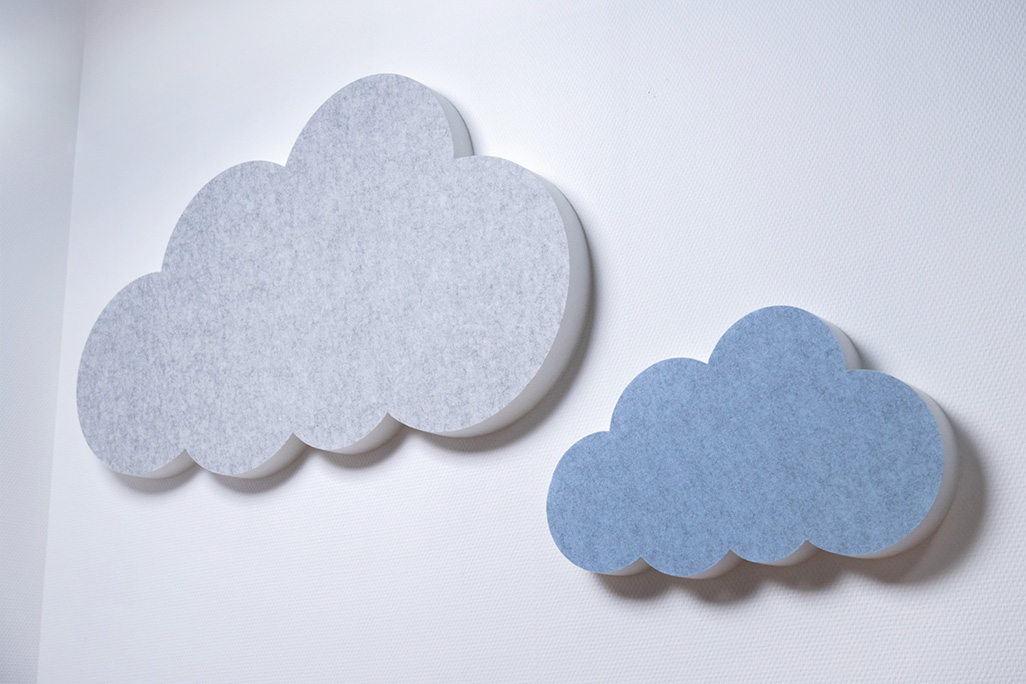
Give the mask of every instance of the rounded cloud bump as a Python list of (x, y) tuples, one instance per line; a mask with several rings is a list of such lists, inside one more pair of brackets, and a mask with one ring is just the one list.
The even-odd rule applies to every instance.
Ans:
[(590, 434), (570, 448), (556, 468), (548, 496), (548, 523), (557, 546), (572, 562), (588, 570), (605, 573), (631, 572), (649, 566), (675, 576), (712, 576), (728, 569), (738, 557), (761, 563), (785, 564), (803, 559), (814, 547), (850, 556), (887, 555), (915, 543), (938, 524), (953, 493), (954, 449), (949, 424), (933, 402), (893, 377), (875, 371), (846, 369), (857, 358), (846, 337), (813, 315), (792, 307), (769, 307), (750, 314), (731, 327), (718, 342), (708, 364), (690, 359), (670, 359), (651, 366), (630, 384), (617, 403), (609, 432)]
[(560, 194), (527, 170), (503, 159), (470, 156), (470, 141), (461, 119), (449, 103), (414, 80), (382, 74), (352, 83), (328, 100), (305, 125), (284, 167), (270, 162), (247, 162), (221, 173), (201, 189), (182, 214), (167, 247), (162, 270), (133, 281), (107, 305), (91, 331), (81, 358), (77, 388), (80, 423), (89, 446), (112, 469), (132, 475), (170, 474), (192, 460), (217, 473), (253, 476), (272, 471), (307, 445), (329, 450), (361, 451), (382, 443), (399, 424), (438, 434), (477, 434), (512, 422), (543, 395), (567, 361), (583, 321), (587, 286), (586, 248), (575, 214)]

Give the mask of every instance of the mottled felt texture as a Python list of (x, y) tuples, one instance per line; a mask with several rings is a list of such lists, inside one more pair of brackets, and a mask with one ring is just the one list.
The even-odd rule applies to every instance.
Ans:
[(556, 467), (548, 497), (548, 520), (554, 540), (569, 560), (588, 570), (607, 573), (622, 570), (640, 558), (664, 573), (679, 576), (698, 575), (715, 565), (730, 551), (744, 559), (767, 563), (787, 558), (808, 540), (818, 548), (845, 555), (865, 555), (891, 547), (910, 534), (930, 511), (940, 487), (944, 462), (942, 436), (932, 411), (914, 389), (885, 373), (847, 369), (839, 341), (825, 323), (810, 313), (791, 307), (769, 307), (748, 315), (731, 327), (718, 342), (708, 364), (685, 358), (662, 361), (645, 370), (627, 387), (616, 406), (609, 431), (589, 435), (570, 448)]
[(428, 88), (401, 76), (381, 75), (358, 80), (331, 97), (305, 125), (284, 167), (270, 162), (245, 163), (226, 170), (203, 187), (182, 214), (167, 247), (162, 270), (133, 281), (108, 304), (93, 327), (81, 357), (77, 388), (80, 423), (89, 446), (111, 469), (141, 476), (161, 468), (185, 450), (201, 466), (222, 474), (243, 475), (264, 463), (294, 435), (307, 444), (324, 449), (347, 448), (368, 435), (389, 415), (407, 426), (435, 433), (453, 433), (481, 423), (511, 403), (539, 371), (556, 338), (567, 301), (570, 268), (567, 233), (556, 202), (538, 177), (518, 165), (495, 157), (454, 157), (454, 138), (442, 101)]

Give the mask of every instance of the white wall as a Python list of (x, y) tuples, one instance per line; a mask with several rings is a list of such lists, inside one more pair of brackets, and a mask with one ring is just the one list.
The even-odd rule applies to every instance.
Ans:
[[(1012, 1), (966, 10), (957, 2), (810, 3), (797, 9), (666, 2), (346, 3), (192, 2), (95, 4), (88, 19), (71, 228), (39, 671), (41, 682), (428, 681), (807, 681), (842, 680), (998, 681), (1022, 675), (1026, 642), (1021, 626), (1026, 423), (1024, 170), (1024, 10)], [(207, 179), (231, 165), (255, 158), (282, 162), (306, 118), (334, 91), (362, 75), (393, 71), (412, 76), (450, 98), (467, 120), (478, 153), (507, 157), (551, 179), (577, 207), (590, 241), (596, 278), (593, 330), (572, 376), (530, 417), (496, 436), (458, 442), (410, 433), (372, 455), (346, 458), (312, 455), (276, 477), (248, 483), (194, 470), (166, 482), (141, 482), (111, 474), (89, 452), (78, 428), (73, 394), (77, 362), (89, 328), (108, 299), (133, 278), (157, 268), (179, 212)], [(797, 568), (743, 567), (715, 581), (682, 581), (655, 574), (613, 580), (590, 575), (562, 558), (546, 531), (545, 496), (551, 472), (564, 450), (585, 434), (605, 428), (620, 391), (643, 367), (673, 355), (706, 359), (719, 335), (738, 317), (767, 304), (799, 305), (837, 324), (851, 336), (868, 364), (926, 390), (946, 409), (957, 429), (965, 466), (953, 511), (929, 543), (891, 561), (855, 561), (820, 554)]]
[(65, 2), (10, 2), (0, 5), (0, 682), (11, 684), (36, 680), (52, 455), (78, 97), (82, 51), (82, 12)]

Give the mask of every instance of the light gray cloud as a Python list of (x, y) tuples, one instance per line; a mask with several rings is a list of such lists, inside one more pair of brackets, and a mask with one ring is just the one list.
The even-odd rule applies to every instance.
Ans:
[(560, 194), (528, 170), (498, 158), (470, 156), (469, 138), (452, 105), (415, 81), (392, 74), (362, 78), (331, 97), (305, 125), (285, 166), (255, 161), (230, 168), (207, 183), (185, 209), (168, 244), (162, 270), (133, 281), (108, 304), (93, 327), (82, 354), (78, 380), (79, 420), (89, 446), (111, 469), (133, 475), (166, 475), (194, 462), (221, 474), (255, 476), (274, 470), (307, 445), (329, 450), (362, 451), (383, 442), (399, 423), (437, 434), (479, 434), (509, 423), (530, 408), (553, 383), (570, 355), (583, 321), (588, 285), (585, 240), (572, 210)]

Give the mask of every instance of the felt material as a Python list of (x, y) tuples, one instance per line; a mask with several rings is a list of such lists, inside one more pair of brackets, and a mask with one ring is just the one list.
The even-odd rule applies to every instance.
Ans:
[(616, 406), (609, 431), (587, 436), (568, 449), (555, 470), (548, 495), (548, 519), (553, 538), (564, 555), (582, 568), (607, 574), (625, 569), (640, 558), (663, 573), (679, 576), (694, 576), (710, 569), (730, 551), (750, 561), (769, 563), (787, 558), (807, 542), (840, 555), (868, 555), (898, 544), (924, 520), (938, 496), (945, 463), (944, 445), (935, 415), (915, 390), (885, 373), (847, 369), (839, 340), (825, 323), (808, 312), (789, 307), (769, 307), (748, 315), (731, 327), (718, 342), (708, 364), (685, 358), (662, 361), (645, 370), (627, 387)]
[(556, 339), (567, 305), (571, 274), (566, 217), (539, 177), (503, 159), (471, 156), (454, 158), (454, 149), (469, 152), (469, 140), (454, 110), (425, 86), (398, 75), (380, 75), (357, 80), (330, 98), (304, 126), (285, 166), (267, 162), (244, 163), (224, 171), (204, 186), (186, 208), (169, 241), (161, 271), (133, 281), (107, 305), (92, 329), (80, 361), (77, 394), (80, 423), (89, 446), (109, 467), (126, 474), (148, 475), (172, 462), (184, 450), (200, 465), (218, 473), (240, 476), (261, 466), (295, 435), (307, 445), (331, 450), (374, 445), (366, 439), (389, 415), (407, 426), (435, 433), (451, 433), (479, 425), (512, 403), (539, 372)]

